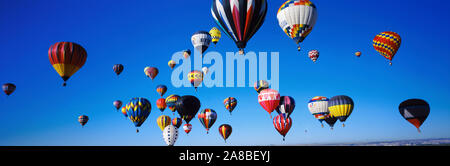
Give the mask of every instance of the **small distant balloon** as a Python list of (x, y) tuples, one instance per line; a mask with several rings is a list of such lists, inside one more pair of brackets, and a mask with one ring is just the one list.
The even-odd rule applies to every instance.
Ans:
[(88, 121), (89, 120), (88, 116), (84, 115), (82, 115), (78, 117), (78, 121), (82, 126), (83, 128), (84, 126)]
[(144, 70), (144, 74), (145, 72), (146, 76), (151, 78), (152, 80), (158, 75), (159, 71), (157, 68), (153, 67), (146, 67)]
[(121, 74), (124, 69), (124, 66), (121, 64), (117, 64), (113, 66), (113, 70), (116, 74), (118, 76)]
[(9, 96), (10, 95), (16, 90), (16, 86), (14, 84), (10, 83), (7, 83), (2, 85), (2, 90), (3, 90), (5, 94)]

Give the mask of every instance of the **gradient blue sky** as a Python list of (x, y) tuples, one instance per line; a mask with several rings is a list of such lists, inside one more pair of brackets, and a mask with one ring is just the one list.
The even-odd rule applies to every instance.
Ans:
[[(12, 82), (17, 85), (17, 90), (10, 96), (0, 95), (0, 145), (148, 145), (165, 146), (160, 128), (156, 125), (156, 118), (162, 114), (156, 107), (156, 101), (159, 97), (155, 90), (156, 85), (165, 84), (169, 89), (165, 96), (172, 94), (186, 95), (193, 94), (201, 100), (202, 107), (215, 109), (219, 117), (208, 135), (196, 117), (191, 121), (193, 129), (188, 136), (181, 129), (176, 145), (288, 145), (317, 143), (321, 144), (347, 142), (450, 137), (450, 115), (448, 103), (450, 96), (449, 20), (448, 1), (391, 0), (366, 1), (348, 0), (334, 1), (314, 0), (319, 12), (318, 20), (315, 28), (302, 45), (304, 51), (298, 53), (294, 42), (285, 35), (277, 24), (276, 13), (283, 0), (269, 0), (265, 23), (248, 44), (246, 51), (279, 52), (280, 66), (280, 94), (294, 97), (297, 106), (292, 115), (293, 124), (284, 142), (273, 126), (272, 121), (257, 101), (257, 95), (252, 87), (240, 88), (200, 88), (198, 94), (191, 88), (173, 88), (170, 81), (171, 69), (166, 65), (173, 53), (188, 48), (193, 49), (190, 40), (191, 35), (198, 30), (208, 30), (215, 25), (210, 12), (211, 1), (166, 1), (56, 0), (47, 1), (17, 0), (13, 1), (1, 0), (0, 5), (0, 83)], [(310, 98), (320, 95), (330, 97), (343, 94), (350, 96), (355, 102), (355, 108), (344, 129), (338, 121), (333, 132), (327, 127), (321, 128), (319, 122), (308, 112), (307, 103)], [(47, 52), (49, 46), (60, 41), (71, 41), (81, 44), (88, 52), (87, 63), (68, 82), (68, 87), (61, 87), (62, 80), (49, 63)], [(127, 102), (131, 97), (147, 97), (152, 103), (152, 112), (137, 135), (132, 123), (113, 108), (112, 102), (117, 99)], [(417, 133), (415, 127), (402, 118), (398, 111), (398, 103), (410, 98), (423, 98), (431, 104), (431, 113), (421, 128), (422, 134)], [(396, 31), (402, 36), (402, 45), (393, 61), (393, 66), (389, 66), (387, 61), (373, 49), (371, 42), (374, 36), (381, 31)], [(207, 51), (217, 51), (225, 55), (225, 51), (238, 51), (231, 39), (224, 34), (217, 47), (210, 47)], [(238, 98), (238, 105), (232, 116), (224, 109), (222, 100), (229, 95)], [(233, 133), (225, 144), (216, 128), (225, 122), (233, 125)], [(145, 66), (157, 66), (161, 72), (153, 82), (145, 77), (143, 70)], [(317, 49), (321, 53), (317, 64), (313, 64), (306, 56), (307, 50)], [(125, 71), (117, 78), (111, 68), (117, 62), (125, 65)], [(88, 115), (91, 119), (83, 129), (76, 119), (82, 114)], [(353, 53), (358, 50), (362, 51), (362, 58), (356, 58)], [(172, 116), (171, 112), (167, 110), (163, 114)]]

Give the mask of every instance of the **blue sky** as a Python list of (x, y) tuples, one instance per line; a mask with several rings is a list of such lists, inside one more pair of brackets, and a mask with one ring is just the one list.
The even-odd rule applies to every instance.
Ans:
[[(450, 137), (450, 115), (448, 101), (450, 97), (449, 18), (450, 12), (445, 8), (450, 2), (440, 1), (397, 0), (363, 1), (350, 0), (334, 1), (314, 0), (319, 12), (317, 25), (302, 45), (304, 52), (297, 52), (295, 43), (284, 34), (278, 25), (276, 13), (283, 0), (269, 0), (265, 23), (247, 45), (246, 51), (279, 52), (280, 68), (280, 94), (294, 97), (297, 105), (292, 115), (293, 124), (284, 142), (273, 126), (272, 121), (257, 101), (257, 95), (252, 87), (240, 88), (200, 88), (197, 93), (191, 88), (173, 88), (170, 81), (171, 69), (166, 65), (173, 53), (192, 47), (190, 37), (197, 30), (209, 30), (215, 25), (210, 12), (211, 1), (180, 1), (174, 2), (89, 0), (47, 1), (18, 0), (14, 1), (0, 1), (0, 48), (1, 52), (0, 71), (0, 83), (13, 82), (18, 88), (11, 96), (0, 95), (0, 113), (0, 145), (146, 145), (165, 146), (160, 128), (156, 125), (156, 118), (162, 114), (156, 107), (156, 101), (159, 97), (155, 89), (158, 84), (168, 85), (167, 94), (194, 95), (201, 99), (202, 107), (215, 109), (219, 117), (208, 135), (196, 117), (191, 121), (193, 128), (188, 137), (181, 129), (176, 145), (288, 145), (317, 143), (322, 144), (328, 143)], [(343, 129), (339, 121), (332, 132), (328, 127), (321, 128), (319, 122), (308, 112), (307, 103), (314, 96), (325, 96), (330, 97), (343, 94), (350, 96), (355, 102), (355, 108)], [(88, 52), (87, 63), (68, 82), (67, 87), (61, 87), (62, 80), (49, 63), (47, 52), (49, 46), (60, 41), (71, 41), (81, 44)], [(126, 102), (133, 97), (145, 97), (152, 102), (152, 112), (137, 134), (132, 123), (113, 108), (112, 102), (118, 99)], [(398, 113), (398, 103), (410, 98), (423, 98), (431, 104), (431, 113), (421, 128), (421, 134)], [(381, 31), (395, 31), (402, 36), (402, 44), (393, 61), (393, 66), (389, 66), (387, 61), (373, 49), (371, 42), (374, 36)], [(217, 46), (207, 50), (223, 53), (237, 50), (232, 40), (224, 34)], [(232, 124), (234, 130), (226, 144), (219, 135), (217, 128), (224, 123)], [(237, 97), (239, 103), (231, 117), (221, 102), (229, 96)], [(146, 78), (143, 72), (144, 66), (155, 66), (161, 70), (154, 82)], [(307, 51), (313, 49), (320, 50), (319, 60), (315, 65), (306, 57)], [(125, 65), (125, 71), (117, 78), (112, 70), (112, 66), (118, 63)], [(83, 129), (76, 119), (82, 114), (88, 115), (91, 119)], [(357, 59), (353, 53), (359, 49), (363, 54)], [(172, 116), (171, 112), (167, 110), (163, 114)]]

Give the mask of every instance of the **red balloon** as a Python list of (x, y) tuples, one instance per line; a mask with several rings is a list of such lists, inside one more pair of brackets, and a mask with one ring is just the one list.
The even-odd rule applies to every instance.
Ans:
[(157, 100), (156, 104), (158, 109), (162, 112), (164, 111), (167, 106), (164, 98), (161, 98)]
[(290, 117), (286, 118), (286, 116), (282, 114), (280, 114), (273, 119), (273, 123), (275, 128), (283, 137), (283, 142), (285, 139), (285, 137), (286, 135), (290, 129), (292, 124), (292, 119)]
[(258, 96), (258, 101), (263, 108), (269, 113), (271, 118), (272, 118), (271, 113), (278, 107), (280, 100), (280, 95), (278, 91), (271, 89), (265, 89), (261, 91)]

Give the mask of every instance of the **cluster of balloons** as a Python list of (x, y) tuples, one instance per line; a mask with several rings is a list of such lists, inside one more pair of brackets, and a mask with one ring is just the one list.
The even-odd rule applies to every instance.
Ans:
[[(202, 54), (206, 51), (212, 42), (215, 46), (219, 41), (223, 32), (234, 41), (239, 50), (239, 54), (243, 54), (248, 42), (260, 28), (264, 22), (267, 11), (267, 0), (212, 0), (211, 13), (218, 27), (213, 27), (209, 32), (203, 31), (196, 32), (192, 35), (191, 40), (193, 47)], [(181, 96), (173, 94), (163, 99), (168, 87), (164, 85), (158, 85), (156, 90), (160, 97), (156, 102), (157, 108), (162, 112), (168, 107), (175, 115), (175, 111), (181, 116), (172, 119), (168, 116), (162, 115), (157, 118), (157, 124), (163, 132), (163, 138), (169, 146), (173, 146), (178, 138), (178, 129), (183, 124), (183, 120), (187, 123), (182, 126), (187, 135), (192, 129), (190, 122), (196, 115), (206, 130), (207, 135), (218, 117), (216, 111), (208, 107), (200, 111), (201, 103), (197, 97), (189, 95)], [(276, 16), (280, 27), (286, 35), (296, 42), (298, 51), (302, 50), (300, 44), (310, 34), (316, 23), (318, 15), (316, 6), (309, 0), (287, 0), (279, 9)], [(261, 80), (255, 83), (254, 87), (258, 94), (258, 102), (270, 115), (275, 109), (278, 114), (273, 120), (273, 124), (277, 131), (282, 135), (284, 139), (292, 125), (292, 120), (290, 116), (295, 108), (295, 100), (289, 96), (280, 96), (278, 91), (270, 89), (267, 81)], [(70, 77), (83, 67), (87, 59), (87, 51), (79, 44), (72, 42), (58, 42), (50, 46), (48, 53), (50, 63), (63, 80), (65, 87)], [(343, 124), (353, 111), (354, 103), (350, 96), (340, 95), (329, 98), (317, 95), (308, 102), (308, 108), (310, 112), (323, 125), (324, 120), (332, 129), (338, 119)], [(121, 100), (114, 101), (113, 106), (123, 114), (126, 118), (130, 119), (136, 128), (136, 132), (139, 132), (139, 128), (145, 121), (151, 112), (151, 104), (148, 99), (141, 97), (132, 98), (124, 107)], [(420, 132), (419, 128), (430, 114), (430, 105), (422, 99), (408, 99), (399, 105), (400, 114)], [(401, 36), (395, 32), (388, 31), (377, 34), (373, 40), (373, 48), (387, 59), (390, 65), (401, 44)], [(201, 71), (195, 70), (188, 73), (188, 79), (195, 89), (202, 83), (204, 75), (208, 74), (209, 68), (203, 67)], [(235, 97), (226, 97), (223, 102), (226, 109), (231, 114), (238, 102)], [(225, 142), (232, 132), (232, 127), (228, 124), (221, 124), (218, 129)], [(153, 80), (159, 73), (158, 68), (149, 66), (144, 69), (145, 75)], [(5, 94), (9, 96), (15, 91), (16, 87), (13, 83), (5, 83), (2, 87)], [(308, 57), (315, 63), (319, 57), (319, 50), (312, 50), (308, 52)], [(113, 69), (114, 73), (118, 76), (123, 72), (124, 68), (123, 64), (114, 64)], [(85, 115), (80, 115), (77, 121), (83, 126), (87, 124), (89, 117)], [(186, 49), (183, 53), (184, 58), (189, 58), (192, 50)], [(178, 64), (171, 59), (167, 65), (172, 69)], [(355, 56), (360, 57), (363, 53), (356, 51)]]

